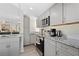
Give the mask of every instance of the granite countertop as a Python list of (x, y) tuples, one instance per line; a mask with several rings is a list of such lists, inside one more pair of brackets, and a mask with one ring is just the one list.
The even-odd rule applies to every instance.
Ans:
[(66, 45), (71, 46), (75, 48), (78, 48), (79, 50), (79, 36), (77, 35), (72, 35), (65, 37), (60, 38), (56, 37), (50, 37), (50, 35), (48, 34), (46, 34), (45, 38), (53, 40), (61, 43)]
[(0, 35), (0, 38), (10, 38), (21, 37), (21, 35), (19, 34), (12, 34), (10, 35)]
[(59, 42), (72, 47), (77, 48), (79, 49), (79, 40), (77, 39), (70, 39), (72, 38), (62, 39), (60, 38), (59, 40), (56, 38), (51, 37), (52, 40)]
[(0, 35), (4, 35), (7, 34), (5, 35), (14, 34), (19, 34), (19, 32), (0, 32)]

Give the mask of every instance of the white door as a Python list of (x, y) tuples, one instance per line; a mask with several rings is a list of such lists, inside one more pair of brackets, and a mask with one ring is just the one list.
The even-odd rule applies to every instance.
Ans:
[(24, 45), (26, 45), (30, 44), (30, 20), (28, 16), (24, 16), (24, 21), (23, 19), (24, 25)]
[(45, 39), (45, 49), (44, 47), (45, 51), (45, 56), (55, 56), (56, 54), (56, 48), (55, 50), (56, 46), (55, 45), (54, 46), (55, 42), (49, 39)]

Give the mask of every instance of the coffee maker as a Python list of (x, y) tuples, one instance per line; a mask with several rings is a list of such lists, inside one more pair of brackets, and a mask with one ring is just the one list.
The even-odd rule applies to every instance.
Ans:
[(50, 36), (52, 37), (56, 37), (56, 29), (51, 29), (50, 32)]

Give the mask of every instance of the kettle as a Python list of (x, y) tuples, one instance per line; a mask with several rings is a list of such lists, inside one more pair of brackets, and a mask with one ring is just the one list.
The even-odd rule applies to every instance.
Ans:
[(63, 35), (61, 30), (58, 30), (57, 32), (57, 36), (59, 37), (63, 37), (61, 36)]

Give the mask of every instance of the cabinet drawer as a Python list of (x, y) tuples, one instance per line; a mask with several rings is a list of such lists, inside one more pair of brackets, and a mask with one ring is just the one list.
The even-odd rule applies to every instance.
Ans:
[(57, 49), (57, 56), (73, 56), (71, 54), (63, 50), (60, 49), (60, 47), (58, 51)]
[(78, 49), (74, 48), (73, 47), (62, 44), (61, 47), (62, 48), (66, 51), (72, 54), (73, 55), (78, 55)]
[(0, 44), (7, 43), (8, 43), (8, 39), (0, 39)]
[(47, 38), (47, 42), (49, 42), (53, 45), (56, 45), (54, 40), (48, 39)]
[(19, 41), (19, 37), (14, 38), (16, 37), (12, 38), (9, 38), (9, 41), (12, 42)]

